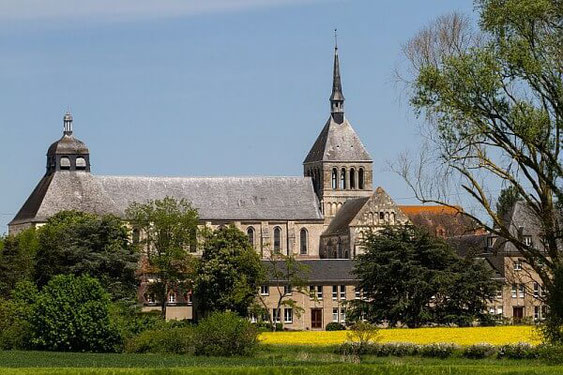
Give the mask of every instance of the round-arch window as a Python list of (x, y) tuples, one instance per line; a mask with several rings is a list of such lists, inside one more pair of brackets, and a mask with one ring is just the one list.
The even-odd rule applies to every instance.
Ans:
[(338, 172), (336, 168), (333, 168), (332, 171), (332, 189), (337, 189), (338, 185)]
[(364, 189), (364, 169), (362, 168), (360, 168), (358, 172), (358, 185), (359, 189)]
[(247, 232), (248, 239), (252, 247), (256, 246), (255, 245), (255, 240), (254, 235), (255, 237), (255, 231), (253, 227), (248, 227)]
[(302, 255), (306, 255), (308, 252), (308, 234), (307, 229), (303, 228), (302, 228), (300, 232), (300, 254)]
[(355, 169), (353, 168), (351, 168), (349, 174), (349, 181), (350, 179), (349, 188), (351, 189), (355, 189), (356, 187)]
[(85, 169), (86, 167), (86, 160), (82, 157), (77, 157), (76, 160), (76, 169)]
[(278, 254), (281, 250), (281, 228), (279, 227), (275, 227), (273, 233), (274, 240), (273, 243), (274, 252)]
[(67, 157), (61, 157), (60, 160), (60, 165), (61, 169), (70, 169), (71, 163), (70, 164), (70, 159)]
[(340, 189), (344, 190), (345, 188), (346, 190), (346, 169), (342, 168), (340, 174)]

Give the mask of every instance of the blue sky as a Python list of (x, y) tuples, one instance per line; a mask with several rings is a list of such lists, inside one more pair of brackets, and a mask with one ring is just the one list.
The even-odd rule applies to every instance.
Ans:
[(402, 152), (420, 144), (416, 119), (393, 79), (393, 69), (401, 59), (400, 46), (435, 17), (453, 10), (473, 13), (472, 0), (347, 0), (51, 0), (3, 0), (0, 4), (0, 234), (45, 172), (45, 154), (49, 145), (62, 135), (62, 115), (69, 106), (75, 118), (75, 134), (90, 147), (93, 174), (108, 175), (215, 176), (220, 175), (301, 175), (303, 160), (328, 117), (333, 47), (333, 28), (338, 27), (342, 76), (347, 116), (374, 159), (374, 185), (384, 187), (399, 204), (415, 203), (407, 185), (387, 167)]

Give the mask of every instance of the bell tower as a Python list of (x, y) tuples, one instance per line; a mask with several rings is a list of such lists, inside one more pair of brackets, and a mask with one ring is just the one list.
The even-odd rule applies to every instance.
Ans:
[(74, 137), (73, 132), (73, 118), (72, 113), (68, 112), (64, 115), (63, 122), (64, 129), (62, 138), (52, 144), (49, 148), (47, 154), (47, 159), (46, 174), (50, 174), (59, 171), (81, 171), (90, 172), (90, 166), (89, 151), (86, 145), (81, 141)]
[(338, 45), (335, 41), (333, 68), (333, 75), (332, 92), (329, 100), (330, 104), (330, 116), (303, 163), (304, 169), (304, 175), (312, 178), (315, 191), (319, 199), (322, 211), (325, 217), (325, 223), (328, 225), (347, 199), (371, 196), (373, 192), (372, 181), (373, 176), (372, 171), (373, 160), (365, 148), (360, 139), (344, 115), (344, 97), (342, 89)]

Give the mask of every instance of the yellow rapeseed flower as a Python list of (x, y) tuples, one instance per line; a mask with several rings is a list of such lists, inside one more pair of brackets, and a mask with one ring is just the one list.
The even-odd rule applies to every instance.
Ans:
[[(380, 329), (378, 337), (380, 342), (406, 342), (418, 344), (441, 343), (452, 343), (460, 345), (469, 345), (481, 343), (486, 343), (497, 345), (512, 343), (525, 342), (532, 344), (540, 344), (540, 337), (533, 326), (501, 326), (498, 327), (439, 328), (431, 328), (405, 329), (401, 328), (391, 329)], [(267, 332), (260, 334), (260, 341), (267, 344), (312, 345), (330, 345), (344, 343), (347, 339), (347, 331), (286, 331), (282, 332)]]

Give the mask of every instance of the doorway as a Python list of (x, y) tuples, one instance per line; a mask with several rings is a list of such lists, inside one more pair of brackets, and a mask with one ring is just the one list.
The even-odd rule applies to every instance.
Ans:
[(513, 322), (520, 322), (524, 317), (524, 307), (520, 307), (522, 306), (518, 307), (513, 307)]
[(318, 308), (314, 308), (316, 309), (311, 309), (311, 328), (314, 329), (322, 329), (322, 309)]

